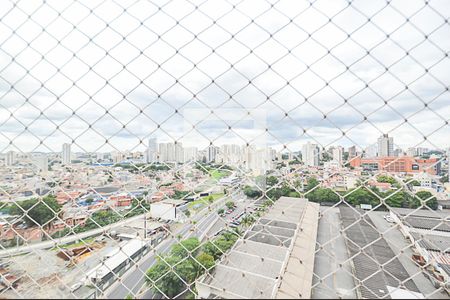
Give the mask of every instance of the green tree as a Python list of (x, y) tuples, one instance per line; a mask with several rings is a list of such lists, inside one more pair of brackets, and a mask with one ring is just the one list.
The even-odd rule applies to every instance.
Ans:
[(175, 190), (174, 195), (171, 197), (174, 199), (184, 199), (189, 193), (189, 191), (183, 191)]
[(213, 203), (214, 201), (214, 197), (211, 195), (209, 195), (207, 199), (209, 203)]
[(340, 201), (340, 199), (338, 195), (332, 190), (328, 188), (324, 188), (318, 187), (320, 188), (317, 188), (313, 191), (307, 194), (306, 193), (306, 197), (309, 201), (318, 203), (325, 202), (329, 202), (336, 203)]
[(390, 207), (403, 207), (408, 206), (408, 198), (409, 200), (408, 194), (403, 191), (399, 191), (401, 192), (393, 193), (392, 192), (389, 196), (389, 193), (386, 193), (385, 196), (381, 195), (383, 196), (381, 197), (386, 197), (385, 200), (386, 205)]
[(215, 261), (213, 256), (207, 253), (203, 252), (196, 257), (196, 261), (197, 260), (199, 265), (197, 271), (197, 276), (200, 276), (205, 270), (209, 270), (215, 265)]
[(252, 216), (248, 215), (246, 216), (244, 216), (241, 220), (241, 222), (242, 226), (247, 227), (251, 226), (254, 222), (255, 220)]
[(269, 207), (273, 205), (274, 203), (272, 200), (268, 199), (263, 202), (263, 207)]
[(419, 181), (417, 180), (413, 180), (408, 183), (408, 184), (412, 186), (420, 186), (421, 185)]
[(235, 205), (233, 201), (227, 201), (225, 204), (228, 209), (230, 209), (234, 208)]
[(266, 192), (267, 198), (268, 198), (272, 201), (271, 202), (278, 200), (282, 195), (283, 197), (283, 190), (279, 188), (272, 188)]
[(395, 184), (396, 182), (396, 181), (393, 177), (386, 175), (380, 175), (377, 177), (377, 181), (381, 183), (386, 183)]
[(214, 257), (215, 261), (216, 260), (222, 256), (222, 254), (229, 250), (235, 243), (237, 239), (237, 235), (229, 232), (228, 232), (221, 234), (219, 237), (212, 241), (205, 243), (202, 249), (203, 251), (204, 252)]
[[(437, 198), (433, 196), (431, 192), (427, 191), (420, 191), (415, 194), (415, 195), (412, 200), (412, 206), (413, 208), (424, 207), (425, 209), (425, 205), (430, 208), (434, 210), (436, 210), (438, 206)], [(422, 201), (424, 202), (422, 205)]]
[(273, 186), (277, 184), (278, 184), (279, 181), (278, 180), (275, 176), (269, 176), (266, 181), (268, 186)]
[(345, 198), (346, 201), (354, 206), (362, 204), (369, 204), (373, 206), (377, 205), (379, 203), (379, 199), (371, 192), (368, 190), (364, 188), (358, 188), (355, 190), (351, 190)]
[(251, 186), (245, 186), (243, 190), (244, 193), (247, 197), (255, 199), (256, 198), (258, 198), (262, 196), (262, 193), (259, 189), (250, 187)]
[(224, 213), (226, 211), (222, 208), (220, 208), (217, 212), (219, 215)]
[(318, 180), (316, 178), (312, 177), (308, 178), (306, 187), (306, 191), (310, 191), (311, 190), (320, 184)]
[(47, 196), (40, 199), (34, 198), (29, 200), (18, 202), (13, 206), (11, 208), (10, 213), (14, 215), (23, 215), (26, 223), (30, 226), (36, 225), (36, 223), (40, 225), (45, 225), (59, 214), (61, 207), (57, 202), (55, 196)]
[(162, 292), (166, 297), (172, 298), (179, 294), (180, 291), (184, 288), (184, 284), (177, 275), (171, 268), (176, 265), (180, 262), (180, 257), (166, 256), (168, 257), (158, 258), (157, 264), (155, 264), (147, 271), (146, 275), (146, 281), (153, 289), (156, 293)]
[(200, 242), (197, 237), (193, 237), (188, 239), (187, 239), (180, 242), (174, 245), (171, 250), (170, 254), (174, 256), (183, 257), (185, 257), (189, 255), (189, 254), (195, 256), (195, 252), (199, 250), (198, 249)]

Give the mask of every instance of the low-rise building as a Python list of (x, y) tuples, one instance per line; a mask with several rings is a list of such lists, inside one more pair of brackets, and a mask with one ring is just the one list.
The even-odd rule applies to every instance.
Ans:
[(319, 215), (319, 205), (300, 198), (280, 197), (264, 216), (260, 219), (245, 233), (244, 238), (238, 240), (228, 253), (225, 253), (222, 259), (211, 272), (205, 274), (196, 281), (196, 288), (198, 292), (198, 297), (203, 299), (216, 298), (234, 299), (247, 298), (253, 299), (258, 298), (270, 299), (275, 298), (310, 298), (312, 285), (317, 231)]
[(170, 220), (180, 222), (184, 222), (187, 218), (184, 212), (187, 210), (187, 204), (186, 206), (187, 201), (181, 200), (168, 199), (157, 202), (150, 204), (150, 213), (153, 218), (159, 218), (163, 220)]
[(394, 173), (418, 173), (425, 172), (430, 174), (435, 175), (440, 173), (440, 162), (438, 158), (422, 159), (412, 157), (408, 157), (383, 157), (365, 158), (357, 157), (350, 161), (350, 165), (353, 167), (360, 167), (365, 170), (372, 171), (382, 171)]

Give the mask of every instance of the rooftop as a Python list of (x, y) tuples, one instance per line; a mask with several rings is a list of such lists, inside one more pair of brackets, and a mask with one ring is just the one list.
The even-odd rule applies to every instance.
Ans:
[[(205, 275), (197, 281), (196, 285), (200, 298), (218, 297), (223, 298), (290, 298), (309, 297), (312, 279), (312, 265), (307, 265), (314, 262), (315, 234), (306, 237), (302, 234), (317, 230), (318, 210), (318, 204), (309, 203), (306, 199), (283, 197), (276, 201), (265, 215), (256, 222), (222, 259), (210, 274)], [(308, 239), (307, 253), (300, 245), (305, 242), (303, 238)], [(301, 259), (306, 264), (298, 266)]]
[(109, 273), (113, 271), (120, 265), (131, 257), (137, 252), (143, 248), (147, 244), (143, 241), (138, 239), (133, 239), (121, 243), (105, 255), (105, 260), (87, 273), (87, 280), (100, 280), (104, 277)]
[(152, 204), (162, 203), (167, 204), (171, 204), (177, 206), (183, 205), (183, 204), (187, 203), (187, 201), (175, 199), (167, 199), (163, 200), (159, 202), (154, 203)]

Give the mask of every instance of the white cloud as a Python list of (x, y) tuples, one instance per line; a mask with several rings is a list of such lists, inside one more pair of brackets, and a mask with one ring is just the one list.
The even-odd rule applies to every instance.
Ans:
[[(265, 109), (267, 117), (267, 143), (276, 146), (286, 145), (294, 151), (307, 138), (316, 140), (324, 146), (333, 143), (367, 145), (373, 143), (381, 131), (393, 134), (397, 145), (407, 147), (424, 142), (437, 147), (449, 147), (449, 126), (443, 122), (448, 121), (450, 105), (450, 59), (444, 55), (449, 52), (450, 25), (444, 21), (450, 14), (450, 2), (442, 1), (393, 0), (388, 4), (384, 1), (357, 0), (353, 1), (319, 0), (310, 5), (308, 1), (276, 1), (272, 7), (267, 1), (180, 1), (57, 1), (21, 1), (14, 7), (9, 3), (0, 8), (0, 129), (0, 152), (10, 145), (26, 152), (38, 148), (59, 151), (62, 143), (73, 140), (82, 149), (91, 151), (99, 149), (143, 149), (141, 142), (153, 134), (163, 140), (178, 140), (203, 147), (210, 143), (250, 140), (256, 132), (243, 123), (234, 124), (232, 130), (228, 131), (229, 120), (219, 125), (199, 126), (194, 133), (182, 124), (189, 119), (191, 109), (219, 109), (232, 108), (238, 116), (254, 108)], [(342, 137), (340, 129), (347, 131), (347, 137)], [(429, 135), (429, 140), (423, 141), (423, 135)], [(363, 123), (363, 115), (369, 118)]]

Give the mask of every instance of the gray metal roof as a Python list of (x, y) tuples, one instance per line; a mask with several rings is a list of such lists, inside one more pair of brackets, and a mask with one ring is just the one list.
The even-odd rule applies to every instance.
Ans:
[(197, 287), (200, 297), (212, 297), (212, 295), (223, 298), (274, 298), (284, 273), (285, 268), (292, 250), (292, 241), (296, 239), (298, 229), (308, 201), (306, 199), (283, 197), (274, 203), (267, 213), (252, 226), (245, 234), (222, 259), (216, 266), (211, 274), (207, 274), (197, 281)]

